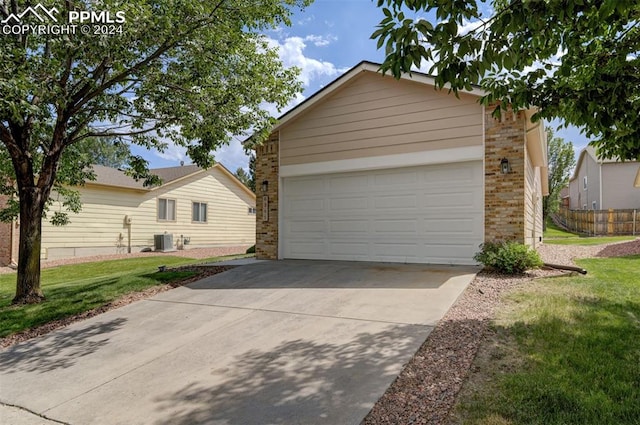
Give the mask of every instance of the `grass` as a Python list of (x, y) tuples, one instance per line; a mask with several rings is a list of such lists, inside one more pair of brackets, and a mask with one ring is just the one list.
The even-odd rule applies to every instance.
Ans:
[(629, 241), (637, 238), (634, 236), (614, 236), (610, 237), (606, 236), (588, 236), (571, 233), (557, 226), (552, 220), (547, 220), (546, 225), (546, 229), (543, 234), (545, 243), (549, 244), (570, 245), (595, 245), (618, 242)]
[(482, 347), (474, 366), (475, 372), (466, 384), (458, 403), (456, 414), (459, 423), (492, 425), (503, 424), (640, 424), (640, 292), (638, 276), (640, 256), (581, 260), (578, 264), (589, 271), (590, 275), (538, 280), (509, 295), (494, 324), (495, 337)]
[(15, 274), (0, 274), (0, 337), (4, 337), (23, 330), (42, 325), (51, 321), (67, 317), (104, 305), (126, 294), (143, 290), (150, 287), (193, 276), (195, 272), (175, 271), (157, 272), (158, 266), (163, 265), (170, 267), (219, 260), (219, 257), (206, 260), (197, 260), (178, 257), (164, 256), (160, 257), (137, 258), (70, 265), (42, 270), (41, 285), (46, 298), (45, 302), (34, 305), (12, 306), (11, 302), (15, 293)]

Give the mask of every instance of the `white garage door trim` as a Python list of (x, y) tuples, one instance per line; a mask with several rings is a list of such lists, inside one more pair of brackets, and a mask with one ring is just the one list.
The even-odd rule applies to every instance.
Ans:
[(354, 171), (360, 171), (389, 168), (397, 168), (422, 165), (437, 164), (478, 160), (483, 160), (484, 150), (483, 145), (408, 153), (340, 160), (318, 162), (305, 164), (286, 165), (280, 167), (279, 172), (280, 177), (288, 177)]
[(471, 258), (484, 238), (484, 202), (482, 160), (423, 166), (287, 177), (281, 179), (279, 242), (279, 258), (333, 259), (338, 260), (408, 262), (447, 264), (475, 264)]

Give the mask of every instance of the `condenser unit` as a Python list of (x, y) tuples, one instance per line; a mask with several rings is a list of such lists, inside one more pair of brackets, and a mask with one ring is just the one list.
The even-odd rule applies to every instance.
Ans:
[(173, 243), (173, 234), (169, 234), (165, 233), (166, 234), (154, 234), (154, 251), (161, 251), (165, 252), (174, 250)]

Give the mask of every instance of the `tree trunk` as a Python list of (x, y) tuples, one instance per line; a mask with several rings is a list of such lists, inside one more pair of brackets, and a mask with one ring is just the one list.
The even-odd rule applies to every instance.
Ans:
[(31, 304), (41, 302), (44, 298), (40, 285), (40, 264), (41, 242), (42, 235), (41, 230), (42, 215), (44, 206), (40, 189), (36, 187), (31, 187), (20, 190), (20, 230), (19, 253), (17, 275), (16, 295), (12, 304)]

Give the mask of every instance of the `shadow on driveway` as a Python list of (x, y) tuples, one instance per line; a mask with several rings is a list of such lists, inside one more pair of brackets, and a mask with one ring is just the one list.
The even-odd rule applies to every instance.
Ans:
[(163, 394), (156, 399), (158, 412), (166, 412), (166, 419), (160, 420), (156, 424), (217, 424), (238, 425), (261, 424), (356, 424), (360, 422), (396, 375), (406, 361), (426, 337), (425, 328), (409, 325), (391, 326), (382, 332), (356, 334), (349, 344), (315, 343), (310, 340), (299, 340), (282, 343), (271, 350), (252, 349), (238, 356), (224, 368), (209, 373), (224, 376), (224, 382), (214, 386), (190, 384), (175, 392)]
[(0, 372), (9, 373), (27, 372), (46, 373), (54, 370), (67, 368), (72, 366), (83, 357), (96, 352), (108, 343), (109, 339), (108, 334), (124, 326), (127, 320), (123, 318), (117, 318), (107, 322), (98, 322), (87, 326), (58, 330), (39, 340), (37, 344), (32, 341), (28, 341), (13, 346), (0, 352)]

